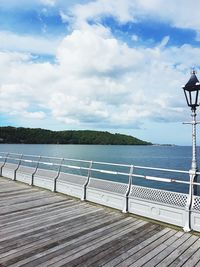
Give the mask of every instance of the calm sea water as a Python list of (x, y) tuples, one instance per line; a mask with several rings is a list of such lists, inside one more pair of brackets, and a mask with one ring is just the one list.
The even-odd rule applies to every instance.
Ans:
[[(65, 157), (70, 158), (117, 163), (139, 165), (143, 166), (165, 168), (183, 170), (189, 170), (191, 163), (191, 147), (187, 146), (126, 146), (92, 145), (35, 145), (13, 144), (0, 144), (0, 152), (9, 152), (36, 155), (40, 155), (58, 157)], [(137, 184), (181, 192), (187, 192), (188, 188), (179, 184), (175, 184), (161, 183), (153, 181), (148, 181), (136, 178), (135, 178), (133, 183)], [(126, 182), (125, 178), (119, 177), (111, 177), (109, 176), (99, 177), (114, 180), (122, 182)], [(188, 176), (173, 174), (173, 177), (184, 180), (188, 180)], [(146, 171), (145, 175), (154, 175), (154, 172)], [(159, 175), (166, 178), (166, 174), (160, 172)], [(200, 151), (199, 146), (197, 149), (197, 155)], [(198, 166), (200, 166), (200, 161), (198, 158)]]

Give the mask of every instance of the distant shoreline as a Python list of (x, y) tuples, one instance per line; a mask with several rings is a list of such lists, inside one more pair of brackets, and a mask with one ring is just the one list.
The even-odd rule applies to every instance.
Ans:
[[(0, 145), (12, 145), (10, 144), (17, 145), (78, 145), (88, 145), (107, 146), (140, 146), (161, 147), (191, 147), (191, 145), (182, 145), (170, 144), (164, 145), (166, 144), (137, 144), (133, 145), (129, 144), (79, 144), (67, 143), (63, 144), (53, 143), (4, 143), (0, 142)], [(197, 145), (197, 147), (200, 147), (200, 146)]]
[(0, 127), (0, 143), (3, 144), (62, 144), (66, 144), (89, 145), (152, 145), (151, 142), (144, 141), (132, 136), (118, 133), (113, 134), (109, 132), (105, 131), (80, 130), (76, 131), (75, 130), (59, 131), (55, 131), (47, 130), (39, 128), (25, 128), (21, 127), (15, 128), (17, 127), (6, 126), (8, 127)]

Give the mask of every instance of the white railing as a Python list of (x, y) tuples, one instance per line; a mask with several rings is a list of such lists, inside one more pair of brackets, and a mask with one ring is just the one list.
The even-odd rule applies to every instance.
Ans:
[[(120, 209), (124, 212), (129, 212), (169, 223), (175, 224), (183, 227), (185, 231), (194, 230), (200, 231), (200, 197), (194, 194), (194, 188), (200, 185), (198, 182), (193, 182), (194, 179), (193, 174), (188, 171), (158, 168), (121, 164), (75, 159), (21, 154), (0, 152), (0, 175), (15, 180), (38, 186), (77, 197), (83, 200), (88, 200), (115, 208)], [(177, 187), (171, 187), (172, 184)], [(184, 192), (181, 192), (181, 187)]]

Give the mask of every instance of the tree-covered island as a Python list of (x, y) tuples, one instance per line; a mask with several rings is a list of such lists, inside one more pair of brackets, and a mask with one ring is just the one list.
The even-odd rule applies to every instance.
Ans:
[(113, 134), (106, 131), (79, 130), (77, 131), (73, 130), (61, 131), (54, 131), (37, 128), (25, 128), (21, 127), (17, 128), (8, 126), (9, 127), (0, 127), (0, 143), (13, 143), (18, 144), (16, 143), (25, 144), (88, 144), (111, 145), (151, 145), (151, 143), (136, 138), (132, 136), (117, 133)]

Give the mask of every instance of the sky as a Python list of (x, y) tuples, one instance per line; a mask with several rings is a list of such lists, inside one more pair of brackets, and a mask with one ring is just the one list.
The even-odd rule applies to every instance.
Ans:
[[(155, 143), (185, 145), (191, 145), (191, 126), (181, 124), (191, 119), (190, 110), (186, 103), (182, 87), (189, 80), (191, 69), (195, 68), (200, 80), (200, 21), (199, 17), (200, 1), (194, 0), (123, 0), (0, 0), (0, 126), (7, 126), (42, 128), (56, 130), (99, 130), (132, 135), (138, 138)], [(197, 144), (200, 144), (200, 139), (197, 135)]]

